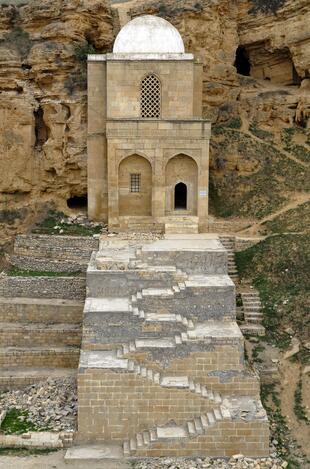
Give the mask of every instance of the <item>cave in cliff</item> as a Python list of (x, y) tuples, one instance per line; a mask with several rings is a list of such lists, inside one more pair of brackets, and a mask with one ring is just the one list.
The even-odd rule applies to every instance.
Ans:
[(250, 62), (248, 53), (245, 47), (241, 46), (240, 45), (237, 49), (236, 54), (235, 66), (239, 75), (250, 76), (251, 74), (251, 64)]
[(76, 210), (81, 210), (83, 211), (87, 209), (87, 195), (83, 195), (81, 196), (73, 196), (68, 199), (67, 200), (67, 204), (68, 208)]
[(295, 68), (289, 48), (285, 47), (278, 49), (272, 50), (266, 41), (261, 41), (251, 44), (239, 46), (236, 52), (235, 66), (239, 74), (252, 77), (258, 79), (269, 81), (273, 83), (284, 85), (299, 85), (301, 80)]
[(34, 111), (35, 125), (35, 147), (39, 149), (41, 149), (43, 145), (48, 139), (49, 133), (49, 129), (44, 120), (44, 113), (43, 109), (40, 105), (38, 109)]

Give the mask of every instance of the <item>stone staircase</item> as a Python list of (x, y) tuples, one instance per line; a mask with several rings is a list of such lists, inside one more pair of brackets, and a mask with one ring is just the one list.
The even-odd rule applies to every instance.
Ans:
[(226, 249), (227, 250), (228, 268), (228, 273), (231, 279), (237, 284), (239, 280), (237, 267), (235, 261), (235, 238), (234, 236), (226, 235), (220, 235), (219, 238), (221, 242)]
[(179, 443), (181, 441), (179, 440), (197, 437), (208, 432), (208, 430), (218, 422), (231, 418), (229, 410), (223, 406), (218, 407), (220, 408), (215, 408), (208, 412), (186, 422), (185, 426), (170, 425), (161, 427), (157, 426), (150, 430), (144, 431), (142, 433), (138, 433), (132, 438), (123, 443), (123, 451), (125, 456), (134, 456), (137, 450), (149, 447), (153, 443), (161, 442), (167, 444), (169, 440), (173, 443), (176, 439)]
[(176, 216), (166, 217), (165, 226), (165, 234), (172, 234), (176, 233), (181, 234), (198, 234), (198, 217), (191, 216), (185, 215), (187, 216), (183, 216), (179, 215), (181, 216)]
[(253, 335), (265, 335), (265, 329), (263, 325), (262, 326), (263, 316), (259, 292), (253, 289), (245, 292), (241, 292), (241, 296), (243, 305), (244, 317), (244, 324), (241, 325), (241, 329), (244, 334)]
[[(228, 456), (237, 452), (260, 455), (268, 453), (268, 425), (266, 415), (260, 404), (258, 377), (245, 367), (243, 360), (243, 337), (235, 321), (235, 286), (227, 275), (227, 255), (219, 241), (207, 239), (202, 235), (192, 235), (166, 239), (135, 246), (117, 243), (114, 250), (112, 240), (101, 243), (100, 253), (92, 257), (87, 274), (87, 286), (88, 296), (85, 303), (82, 344), (78, 375), (78, 447), (71, 449), (68, 458), (80, 453), (83, 443), (101, 445), (107, 453), (125, 457), (212, 455)], [(254, 443), (244, 436), (235, 443), (226, 432), (246, 431), (253, 436), (259, 433), (260, 437)], [(113, 251), (118, 261), (113, 263)], [(104, 412), (99, 411), (104, 404)]]

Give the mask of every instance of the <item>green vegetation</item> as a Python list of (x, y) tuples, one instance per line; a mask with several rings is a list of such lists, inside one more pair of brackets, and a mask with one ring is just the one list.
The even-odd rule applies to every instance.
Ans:
[(276, 386), (273, 384), (263, 384), (261, 387), (261, 397), (263, 405), (268, 414), (273, 436), (277, 442), (277, 454), (289, 463), (288, 469), (302, 469), (302, 467), (297, 460), (291, 453), (290, 446), (291, 442), (289, 438), (289, 430), (286, 419), (282, 414), (281, 409), (281, 402), (276, 391)]
[(258, 127), (258, 124), (256, 120), (255, 120), (251, 122), (249, 129), (254, 135), (258, 138), (272, 142), (274, 138), (274, 135), (270, 132), (264, 130)]
[(59, 449), (57, 448), (41, 448), (43, 449), (35, 448), (7, 448), (1, 447), (0, 450), (0, 456), (16, 456), (21, 457), (34, 456), (47, 455), (47, 454), (59, 451)]
[(259, 13), (268, 14), (273, 13), (271, 14), (276, 14), (278, 10), (279, 9), (284, 5), (286, 0), (250, 0), (253, 5), (253, 6), (249, 11), (249, 13), (255, 15)]
[(2, 423), (1, 427), (1, 431), (5, 434), (18, 434), (25, 433), (29, 431), (38, 431), (37, 427), (30, 421), (28, 419), (29, 412), (24, 411), (13, 408), (8, 411), (5, 418)]
[(79, 62), (83, 62), (83, 63), (87, 61), (87, 55), (90, 54), (95, 54), (96, 50), (92, 44), (91, 44), (87, 41), (83, 41), (83, 42), (76, 44), (74, 48), (75, 55)]
[(257, 363), (262, 363), (263, 360), (259, 357), (259, 353), (264, 351), (265, 349), (265, 347), (263, 345), (259, 344), (255, 346), (252, 351), (252, 359)]
[(307, 416), (306, 410), (303, 404), (302, 397), (302, 382), (301, 378), (300, 378), (297, 384), (297, 386), (294, 395), (294, 412), (298, 420), (306, 422), (308, 424), (310, 424), (310, 422)]
[(81, 272), (80, 271), (74, 272), (64, 272), (42, 271), (35, 271), (31, 270), (21, 269), (15, 266), (11, 266), (7, 272), (6, 272), (8, 276), (17, 277), (70, 277), (79, 276)]
[(69, 77), (65, 80), (65, 87), (70, 95), (74, 94), (75, 90), (86, 90), (87, 86), (87, 55), (96, 53), (96, 48), (86, 40), (80, 43), (79, 43), (74, 46), (74, 53), (79, 65), (77, 70), (71, 73)]
[(308, 163), (310, 162), (310, 150), (304, 145), (294, 143), (294, 137), (299, 134), (304, 137), (306, 145), (309, 145), (310, 133), (309, 129), (302, 129), (298, 127), (289, 128), (283, 129), (282, 134), (282, 141), (285, 150), (289, 152), (297, 158)]
[(64, 213), (50, 210), (45, 218), (33, 228), (32, 233), (39, 234), (57, 235), (76, 236), (92, 236), (95, 234), (100, 234), (102, 230), (103, 226), (101, 225), (96, 226), (90, 225), (89, 226), (77, 223), (69, 223), (68, 218)]
[[(289, 159), (271, 144), (256, 141), (248, 135), (234, 129), (221, 126), (213, 127), (212, 151), (217, 170), (210, 171), (210, 207), (215, 215), (223, 217), (238, 216), (262, 218), (281, 208), (285, 200), (284, 193), (310, 190), (310, 168), (301, 168), (299, 164)], [(231, 161), (235, 161), (238, 154), (238, 161), (235, 168), (231, 167)], [(216, 161), (224, 161), (220, 169)]]
[(309, 236), (305, 235), (287, 235), (272, 236), (249, 248), (236, 254), (236, 261), (240, 278), (251, 281), (259, 291), (263, 307), (264, 323), (266, 330), (266, 340), (271, 343), (275, 343), (279, 348), (284, 349), (290, 345), (290, 335), (285, 332), (286, 327), (294, 325), (294, 329), (299, 337), (306, 339), (310, 324), (310, 319), (308, 314), (309, 306), (309, 287), (310, 281), (309, 277), (310, 245)]
[(4, 35), (3, 43), (7, 45), (15, 48), (19, 53), (22, 59), (25, 59), (28, 55), (33, 45), (33, 41), (30, 38), (29, 33), (25, 31), (19, 27), (15, 27), (12, 31)]
[(309, 233), (310, 229), (310, 202), (305, 202), (307, 203), (302, 204), (296, 208), (287, 211), (270, 221), (265, 222), (263, 225), (265, 229), (265, 233), (285, 233), (289, 232), (300, 233)]

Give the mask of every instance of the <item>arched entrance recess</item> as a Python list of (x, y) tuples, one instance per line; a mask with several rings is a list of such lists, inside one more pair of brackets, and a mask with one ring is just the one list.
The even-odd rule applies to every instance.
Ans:
[(179, 182), (181, 183), (176, 184), (174, 192), (174, 209), (177, 210), (186, 210), (187, 208), (187, 186), (183, 182)]
[(198, 168), (194, 159), (187, 155), (183, 154), (179, 154), (168, 161), (165, 173), (166, 199), (166, 215), (178, 215), (182, 211), (190, 215), (197, 215), (197, 202), (198, 180)]
[(134, 154), (126, 158), (120, 162), (118, 174), (119, 196), (119, 216), (151, 216), (152, 212), (152, 169), (151, 165), (147, 159), (139, 155)]

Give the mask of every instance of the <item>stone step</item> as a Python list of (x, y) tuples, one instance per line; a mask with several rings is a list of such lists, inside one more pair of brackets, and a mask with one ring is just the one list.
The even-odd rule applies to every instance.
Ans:
[(78, 347), (34, 347), (30, 348), (24, 347), (2, 347), (0, 350), (0, 369), (6, 368), (8, 369), (17, 367), (34, 368), (73, 368), (77, 367), (79, 358), (80, 351)]
[(48, 276), (38, 277), (7, 276), (0, 279), (0, 297), (4, 297), (8, 298), (17, 297), (21, 298), (52, 299), (52, 298), (64, 300), (84, 300), (86, 291), (86, 281), (85, 277), (64, 276), (60, 277), (46, 277)]
[(143, 297), (151, 297), (149, 296), (155, 297), (159, 296), (160, 297), (167, 297), (172, 296), (176, 293), (180, 291), (180, 289), (166, 288), (161, 288), (163, 289), (157, 288), (150, 288), (146, 289), (141, 290), (141, 297), (137, 296), (138, 299), (141, 299)]
[(61, 259), (55, 260), (55, 258), (51, 259), (42, 258), (42, 257), (25, 256), (12, 255), (10, 258), (10, 263), (20, 269), (33, 271), (46, 272), (68, 273), (77, 272), (84, 272), (86, 271), (90, 256), (84, 260), (82, 259), (73, 261)]
[(245, 303), (244, 305), (243, 303), (243, 311), (247, 313), (260, 314), (262, 313), (262, 305), (249, 305)]
[(0, 297), (0, 322), (23, 323), (40, 323), (55, 324), (66, 323), (73, 324), (82, 322), (83, 312), (83, 302), (79, 301), (59, 299), (52, 299), (32, 298), (12, 297), (8, 298), (4, 297)]
[(136, 313), (147, 322), (175, 322), (180, 323), (189, 328), (189, 329), (193, 329), (194, 325), (193, 321), (181, 315), (177, 314), (169, 313), (165, 314), (157, 313), (144, 313), (144, 311), (140, 311), (137, 307), (136, 309), (140, 312)]
[(14, 244), (14, 255), (59, 260), (74, 259), (80, 262), (83, 257), (87, 263), (93, 250), (98, 250), (99, 244), (99, 240), (92, 236), (73, 236), (29, 234), (17, 235)]
[(264, 336), (265, 334), (265, 327), (259, 324), (247, 323), (243, 323), (245, 324), (240, 325), (240, 329), (243, 334), (247, 335), (260, 336)]
[(76, 374), (76, 368), (31, 368), (19, 368), (15, 367), (10, 369), (0, 369), (0, 391), (6, 391), (16, 389), (20, 389), (29, 385), (44, 381), (50, 378), (57, 378), (74, 377)]
[(249, 317), (247, 316), (246, 315), (245, 319), (247, 323), (252, 323), (250, 324), (254, 323), (257, 324), (261, 324), (262, 320), (262, 318)]
[(0, 323), (0, 347), (26, 347), (65, 346), (80, 346), (81, 342), (81, 327), (77, 325), (67, 324), (57, 324), (51, 325), (36, 323), (37, 324), (9, 323)]

